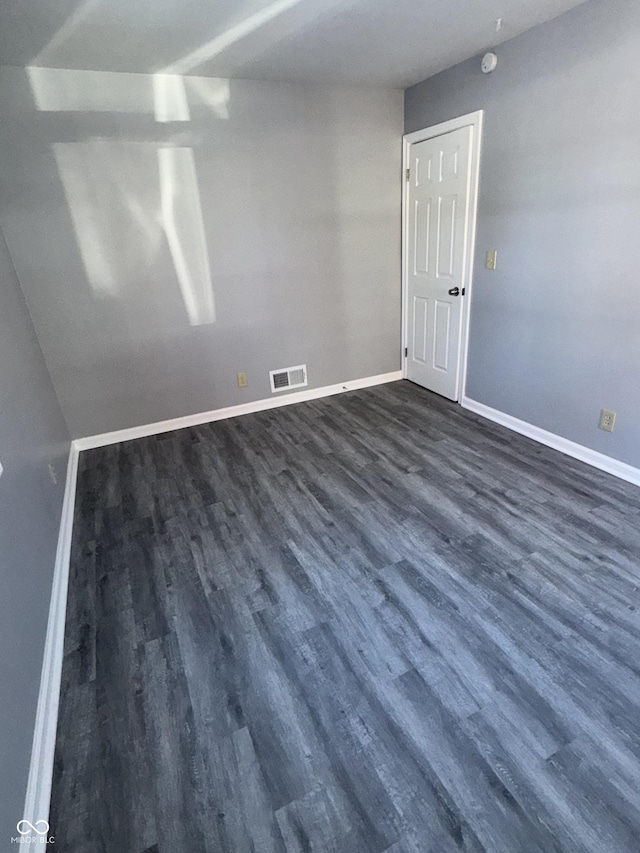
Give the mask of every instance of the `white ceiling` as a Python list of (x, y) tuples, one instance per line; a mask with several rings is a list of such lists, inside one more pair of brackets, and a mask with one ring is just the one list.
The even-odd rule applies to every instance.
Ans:
[[(335, 82), (406, 87), (566, 11), (585, 0), (2, 0), (0, 7), (0, 64), (113, 71), (156, 72), (164, 70), (207, 76), (289, 81)], [(496, 33), (496, 19), (504, 21), (501, 30)]]

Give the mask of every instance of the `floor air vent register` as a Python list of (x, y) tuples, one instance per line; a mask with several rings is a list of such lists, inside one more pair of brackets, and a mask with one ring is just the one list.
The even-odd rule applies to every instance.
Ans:
[(303, 387), (307, 385), (307, 375), (306, 364), (297, 366), (270, 371), (270, 380), (272, 393), (288, 389)]

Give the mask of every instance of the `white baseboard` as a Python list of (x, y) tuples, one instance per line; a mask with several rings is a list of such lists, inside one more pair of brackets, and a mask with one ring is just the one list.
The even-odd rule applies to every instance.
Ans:
[(466, 397), (460, 402), (463, 407), (531, 439), (631, 483), (640, 487), (640, 469), (574, 442)]
[(65, 488), (58, 540), (39, 694), (24, 812), (24, 819), (34, 824), (38, 821), (48, 821), (52, 781), (64, 645), (67, 595), (78, 464), (78, 452), (72, 443), (69, 455)]
[(363, 378), (333, 385), (291, 393), (284, 396), (279, 396), (167, 420), (82, 438), (74, 440), (74, 446), (78, 451), (106, 446), (108, 445), (225, 419), (233, 418), (242, 415), (316, 399), (402, 379), (403, 375), (402, 370)]

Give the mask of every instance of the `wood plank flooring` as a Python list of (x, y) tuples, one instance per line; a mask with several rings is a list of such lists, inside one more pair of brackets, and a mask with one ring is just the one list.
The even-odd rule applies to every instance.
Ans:
[(405, 381), (82, 453), (81, 457), (51, 818), (56, 850), (68, 853), (310, 853), (446, 853), (450, 851), (615, 853), (640, 850), (640, 490), (505, 430)]

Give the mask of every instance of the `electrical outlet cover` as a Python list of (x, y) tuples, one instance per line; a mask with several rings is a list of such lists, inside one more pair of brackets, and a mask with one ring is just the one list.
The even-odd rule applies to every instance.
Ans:
[(615, 424), (616, 417), (616, 413), (612, 411), (608, 410), (602, 409), (600, 419), (599, 428), (606, 431), (613, 432)]
[(496, 270), (497, 266), (497, 250), (489, 250), (486, 254), (486, 270)]

